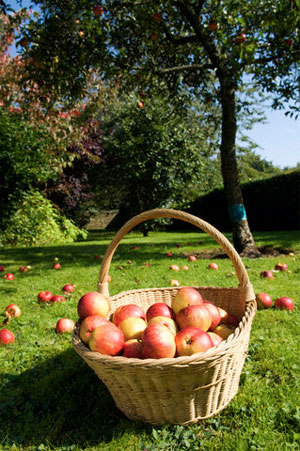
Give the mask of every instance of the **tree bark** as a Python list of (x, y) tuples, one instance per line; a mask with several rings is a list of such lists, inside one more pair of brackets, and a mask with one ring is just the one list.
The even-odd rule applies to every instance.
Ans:
[(260, 255), (253, 238), (248, 222), (244, 205), (243, 197), (240, 185), (236, 156), (236, 133), (237, 129), (236, 118), (235, 88), (231, 80), (222, 80), (221, 85), (222, 124), (222, 133), (220, 150), (221, 152), (221, 169), (228, 206), (229, 214), (231, 219), (233, 230), (233, 244), (238, 253), (243, 256), (256, 257)]

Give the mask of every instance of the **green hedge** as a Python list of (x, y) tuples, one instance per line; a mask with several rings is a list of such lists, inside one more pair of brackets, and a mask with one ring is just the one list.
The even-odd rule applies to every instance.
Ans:
[[(257, 181), (242, 184), (242, 188), (243, 196), (250, 228), (257, 231), (280, 230), (300, 230), (300, 170), (293, 171), (269, 178)], [(198, 198), (187, 211), (207, 221), (220, 230), (225, 231), (232, 231), (224, 189), (217, 189), (204, 196)], [(172, 228), (177, 229), (187, 228), (185, 223), (174, 221)]]

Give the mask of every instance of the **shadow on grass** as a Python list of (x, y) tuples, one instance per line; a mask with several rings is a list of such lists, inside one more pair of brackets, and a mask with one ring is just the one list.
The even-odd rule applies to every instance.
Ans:
[(83, 447), (87, 444), (95, 446), (101, 443), (108, 443), (115, 437), (120, 436), (125, 432), (136, 436), (150, 426), (129, 420), (116, 408), (110, 394), (104, 385), (71, 347), (70, 349), (52, 358), (48, 359), (19, 375), (5, 375), (3, 388), (0, 395), (0, 443), (7, 446), (31, 447), (41, 444), (50, 444), (55, 447), (61, 446), (65, 447), (76, 444)]

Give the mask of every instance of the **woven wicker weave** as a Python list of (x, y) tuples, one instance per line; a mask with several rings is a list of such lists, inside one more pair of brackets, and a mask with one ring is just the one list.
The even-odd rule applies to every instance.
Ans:
[[(216, 414), (227, 405), (238, 391), (240, 376), (247, 352), (252, 321), (256, 310), (255, 296), (245, 268), (239, 256), (228, 240), (219, 231), (203, 220), (184, 212), (168, 209), (157, 209), (145, 212), (129, 220), (117, 233), (107, 249), (100, 270), (98, 290), (109, 297), (108, 285), (105, 281), (113, 254), (123, 236), (138, 224), (149, 219), (167, 217), (183, 220), (192, 224), (208, 233), (220, 244), (232, 262), (234, 266), (239, 283), (238, 287), (228, 288), (195, 286), (204, 298), (238, 317), (240, 321), (234, 333), (216, 347), (205, 352), (186, 357), (166, 358), (157, 360), (153, 359), (130, 359), (119, 356), (110, 357), (89, 350), (79, 339), (79, 322), (73, 332), (73, 346), (76, 351), (95, 372), (109, 390), (118, 408), (129, 418), (155, 424), (189, 424)], [(163, 288), (131, 290), (110, 297), (111, 311), (122, 305), (133, 303), (142, 307), (144, 311), (155, 302), (163, 302), (169, 305), (179, 288), (168, 287)]]

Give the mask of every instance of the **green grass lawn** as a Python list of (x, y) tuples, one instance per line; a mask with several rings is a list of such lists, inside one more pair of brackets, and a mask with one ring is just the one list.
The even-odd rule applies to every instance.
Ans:
[[(58, 246), (2, 249), (0, 264), (15, 275), (15, 280), (9, 281), (0, 278), (0, 314), (4, 314), (5, 308), (10, 303), (18, 303), (23, 315), (12, 320), (7, 327), (16, 335), (15, 344), (0, 347), (0, 450), (54, 450), (58, 451), (85, 450), (201, 450), (300, 450), (300, 375), (299, 366), (300, 320), (300, 241), (298, 232), (274, 232), (254, 233), (257, 244), (287, 248), (296, 254), (256, 259), (243, 259), (255, 292), (266, 291), (274, 300), (280, 296), (289, 296), (295, 301), (294, 312), (281, 311), (274, 308), (257, 312), (252, 326), (249, 353), (242, 372), (239, 391), (226, 409), (216, 416), (191, 426), (153, 426), (129, 420), (116, 407), (107, 389), (73, 349), (70, 334), (56, 335), (55, 328), (57, 320), (63, 316), (77, 320), (77, 302), (83, 293), (96, 290), (101, 260), (94, 259), (96, 255), (103, 255), (114, 234), (102, 231), (92, 231), (86, 241)], [(189, 263), (185, 254), (219, 247), (211, 238), (200, 232), (151, 232), (147, 238), (134, 231), (124, 237), (114, 255), (109, 273), (113, 279), (109, 285), (111, 295), (130, 289), (168, 286), (171, 278), (177, 278), (183, 285), (224, 286), (237, 286), (238, 282), (229, 258), (214, 259), (219, 265), (219, 271), (208, 270), (208, 260), (201, 259)], [(62, 287), (67, 283), (75, 284), (76, 290), (63, 304), (42, 305), (37, 302), (37, 294), (43, 290), (49, 290), (56, 294), (62, 294)], [(289, 272), (275, 272), (273, 281), (259, 276), (262, 270), (273, 269), (278, 261), (288, 263)], [(179, 265), (188, 264), (190, 270), (174, 272), (169, 269), (171, 262)], [(62, 270), (52, 270), (53, 259), (58, 256)], [(27, 273), (19, 272), (20, 265), (29, 265), (33, 268)], [(170, 251), (174, 253), (171, 258), (165, 255)], [(131, 248), (137, 244), (137, 251)]]

